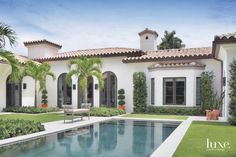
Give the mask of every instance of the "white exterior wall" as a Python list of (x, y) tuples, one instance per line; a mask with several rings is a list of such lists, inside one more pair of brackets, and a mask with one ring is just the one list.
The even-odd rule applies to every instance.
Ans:
[[(164, 102), (163, 97), (163, 79), (166, 78), (176, 78), (181, 77), (186, 79), (186, 98), (185, 103), (187, 104), (183, 106), (189, 107), (196, 106), (196, 77), (200, 77), (201, 73), (203, 70), (204, 69), (185, 68), (186, 69), (180, 68), (165, 69), (161, 68), (162, 69), (151, 70), (149, 76), (149, 81), (151, 78), (155, 78), (155, 97), (154, 95), (155, 106), (163, 106)], [(148, 98), (149, 100), (149, 105), (150, 103), (150, 99), (151, 94), (150, 93)], [(149, 91), (151, 90), (150, 86), (150, 80), (149, 82)], [(174, 105), (177, 106), (181, 106), (179, 105)], [(166, 105), (164, 106), (168, 106), (170, 105)]]
[(52, 56), (56, 55), (56, 52), (57, 54), (59, 49), (55, 47), (48, 44), (39, 44), (37, 45), (33, 45), (27, 46), (28, 50), (28, 57), (32, 59), (35, 58), (39, 58)]
[(218, 58), (222, 60), (223, 62), (223, 75), (226, 79), (226, 83), (224, 87), (225, 95), (224, 104), (223, 113), (226, 118), (230, 117), (229, 116), (229, 101), (230, 103), (229, 92), (230, 92), (229, 89), (230, 74), (229, 72), (230, 68), (229, 66), (231, 62), (235, 59), (236, 59), (236, 44), (223, 44), (219, 46), (218, 45), (218, 50), (219, 50), (218, 54)]
[[(203, 69), (195, 68), (162, 68), (150, 70), (149, 73), (147, 80), (148, 84), (148, 104), (151, 105), (151, 78), (155, 78), (155, 96), (154, 105), (159, 106), (163, 106), (163, 78), (172, 78), (181, 77), (186, 78), (186, 106), (189, 107), (196, 106), (196, 78), (200, 76), (203, 71), (213, 71), (215, 76), (213, 86), (214, 87), (214, 91), (220, 94), (221, 86), (221, 64), (220, 62), (213, 59), (202, 59), (200, 60), (196, 60), (196, 62), (206, 65), (207, 66)], [(181, 106), (179, 105), (174, 105), (177, 106)]]
[(6, 82), (8, 75), (9, 77), (10, 71), (11, 69), (9, 65), (5, 64), (0, 64), (0, 72), (1, 70), (0, 77), (0, 90), (1, 88), (0, 93), (0, 111), (2, 111), (2, 109), (6, 107)]
[[(147, 67), (154, 63), (144, 63), (126, 64), (122, 63), (122, 61), (123, 57), (108, 57), (106, 58), (102, 58), (102, 72), (110, 71), (114, 73), (116, 75), (117, 79), (117, 90), (118, 90), (122, 88), (126, 91), (125, 92), (126, 99), (125, 99), (127, 111), (132, 113), (133, 109), (133, 85), (132, 81), (134, 72), (145, 72), (147, 75)], [(55, 81), (50, 78), (47, 78), (46, 86), (48, 91), (48, 97), (49, 105), (52, 106), (57, 106), (57, 82), (59, 75), (63, 73), (68, 73), (69, 69), (67, 62), (69, 61), (51, 61), (53, 62), (48, 62), (51, 66), (52, 72), (56, 75), (56, 79)], [(77, 78), (73, 77), (72, 81), (76, 86), (76, 90), (72, 90), (72, 103), (74, 107), (77, 107), (78, 95), (77, 82)], [(94, 106), (99, 107), (100, 103), (100, 94), (99, 90), (94, 89)], [(94, 86), (97, 82), (98, 83), (97, 79), (94, 79)]]
[(103, 67), (102, 68), (102, 72), (110, 71), (114, 72), (117, 78), (117, 88), (118, 90), (122, 88), (125, 90), (125, 96), (126, 108), (128, 112), (132, 112), (133, 110), (133, 73), (136, 72), (143, 72), (147, 75), (146, 76), (148, 75), (148, 71), (147, 67), (154, 63), (135, 63), (127, 64), (122, 63), (122, 61), (123, 57), (117, 57), (109, 58), (111, 57), (107, 58), (102, 58)]
[[(186, 77), (186, 106), (195, 106), (196, 102), (196, 77), (200, 77), (200, 75), (203, 70), (201, 69), (189, 68), (185, 68), (161, 69), (149, 71), (148, 67), (154, 64), (154, 62), (134, 63), (122, 63), (123, 57), (106, 57), (102, 58), (101, 57), (103, 65), (102, 68), (102, 72), (111, 71), (116, 75), (117, 79), (117, 90), (123, 88), (125, 92), (126, 99), (125, 99), (127, 111), (132, 113), (133, 109), (133, 72), (143, 72), (146, 74), (147, 82), (148, 90), (147, 88), (148, 94), (147, 102), (150, 106), (150, 89), (151, 91), (150, 84), (151, 78), (154, 77), (155, 79), (155, 105), (159, 106), (163, 105), (163, 78), (168, 77)], [(46, 85), (48, 93), (48, 97), (49, 105), (56, 107), (57, 105), (57, 85), (58, 77), (63, 73), (68, 73), (71, 67), (67, 65), (68, 60), (66, 61), (52, 61), (48, 62), (51, 66), (52, 71), (56, 76), (56, 80), (54, 80), (50, 77), (47, 77)], [(22, 81), (22, 106), (34, 106), (34, 80), (29, 77), (24, 77)], [(214, 87), (215, 91), (220, 91), (221, 87), (221, 67), (220, 62), (213, 59), (202, 59), (196, 61), (206, 65), (205, 71), (213, 71), (215, 75)], [(1, 64), (0, 66), (1, 72), (0, 81), (0, 86), (2, 90), (0, 90), (0, 95), (3, 99), (0, 99), (1, 104), (0, 109), (4, 108), (6, 105), (6, 78), (10, 73), (10, 69), (9, 65)], [(73, 76), (72, 80), (72, 84), (76, 84), (76, 90), (72, 89), (72, 103), (75, 108), (78, 104), (78, 91), (77, 78)], [(100, 103), (100, 94), (99, 90), (94, 90), (94, 106), (99, 107)], [(228, 58), (232, 58), (232, 55), (236, 54), (234, 49), (228, 52)], [(39, 91), (37, 100), (39, 106), (41, 103), (41, 95)], [(27, 83), (27, 88), (23, 90), (23, 83)], [(94, 84), (98, 83), (97, 79), (94, 79)], [(225, 71), (228, 71), (227, 67), (224, 66)], [(224, 59), (227, 61), (227, 58)], [(227, 99), (226, 102), (227, 105)]]
[[(34, 106), (35, 92), (35, 83), (33, 79), (34, 78), (32, 78), (28, 76), (27, 76), (23, 78), (22, 81), (22, 106)], [(26, 85), (26, 89), (23, 89), (23, 84), (25, 83)]]
[[(153, 34), (147, 33), (140, 36), (140, 49), (144, 51), (152, 51), (157, 50), (157, 36)], [(148, 37), (148, 39), (145, 38)]]

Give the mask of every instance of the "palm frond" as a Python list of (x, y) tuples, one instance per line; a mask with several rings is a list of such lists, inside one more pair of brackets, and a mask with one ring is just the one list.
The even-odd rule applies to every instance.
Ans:
[(10, 51), (5, 51), (7, 50), (0, 49), (0, 56), (2, 59), (3, 60), (11, 66), (11, 72), (9, 82), (13, 83), (14, 82), (15, 82), (21, 79), (22, 75), (22, 72), (21, 67), (19, 62), (15, 57)]
[(9, 42), (10, 46), (14, 46), (17, 42), (16, 43), (17, 36), (16, 38), (16, 33), (9, 25), (2, 23), (0, 23), (0, 48), (6, 47), (5, 46), (6, 42), (6, 38)]
[(66, 74), (66, 82), (68, 86), (71, 86), (72, 82), (72, 76), (75, 75), (79, 76), (79, 74), (77, 70), (75, 69), (74, 69), (70, 71)]

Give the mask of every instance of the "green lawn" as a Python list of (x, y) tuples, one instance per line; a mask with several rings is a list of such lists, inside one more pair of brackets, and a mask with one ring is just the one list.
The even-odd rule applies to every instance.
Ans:
[(126, 114), (128, 115), (124, 115), (123, 117), (138, 118), (149, 118), (164, 119), (173, 119), (184, 120), (188, 118), (188, 116), (171, 115), (158, 115), (144, 114)]
[(63, 114), (59, 113), (48, 113), (46, 114), (6, 114), (0, 115), (0, 119), (18, 119), (33, 120), (38, 122), (42, 122), (42, 123), (54, 121), (61, 120), (65, 117), (63, 117)]
[[(184, 137), (177, 149), (174, 155), (174, 157), (181, 157), (185, 156), (192, 157), (231, 157), (236, 156), (236, 126), (231, 126), (226, 123), (208, 122), (193, 122)], [(207, 149), (207, 137), (210, 141), (214, 142), (218, 142), (219, 141), (222, 145), (223, 143), (224, 142), (229, 142), (229, 147), (227, 146), (223, 149), (222, 150), (218, 143), (217, 145), (217, 149)]]

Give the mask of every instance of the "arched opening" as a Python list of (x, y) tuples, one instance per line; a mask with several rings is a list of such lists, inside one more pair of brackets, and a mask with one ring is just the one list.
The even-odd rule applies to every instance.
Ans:
[(117, 78), (115, 74), (113, 72), (109, 71), (103, 74), (104, 78), (104, 87), (100, 92), (100, 106), (109, 107), (116, 107), (117, 101)]
[(72, 90), (71, 86), (69, 86), (66, 82), (66, 73), (61, 74), (58, 78), (57, 87), (58, 87), (57, 90), (57, 98), (58, 100), (57, 107), (61, 108), (63, 104), (67, 105), (71, 105), (72, 103)]
[(6, 81), (6, 106), (7, 108), (9, 107), (20, 106), (23, 104), (21, 103), (22, 97), (22, 88), (21, 81), (18, 81), (14, 83), (9, 83), (9, 77), (10, 79), (9, 75)]
[[(88, 76), (87, 91), (88, 103), (91, 103), (91, 108), (93, 105), (93, 92), (94, 90), (93, 85), (94, 83), (93, 78), (91, 75), (89, 78)], [(78, 80), (78, 108), (81, 108), (81, 105), (84, 101), (84, 97), (83, 90), (82, 92), (79, 82), (79, 78)]]

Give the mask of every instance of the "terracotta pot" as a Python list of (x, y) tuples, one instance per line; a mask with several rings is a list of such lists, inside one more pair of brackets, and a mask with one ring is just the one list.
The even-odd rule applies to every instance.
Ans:
[(119, 104), (118, 109), (125, 111), (125, 105), (120, 105)]
[(205, 110), (206, 112), (206, 116), (207, 120), (211, 120), (212, 117), (211, 110)]
[(213, 109), (213, 111), (211, 111), (213, 115), (213, 120), (218, 120), (219, 119), (220, 111), (219, 109)]
[(48, 108), (48, 104), (42, 104), (41, 107), (44, 108)]

